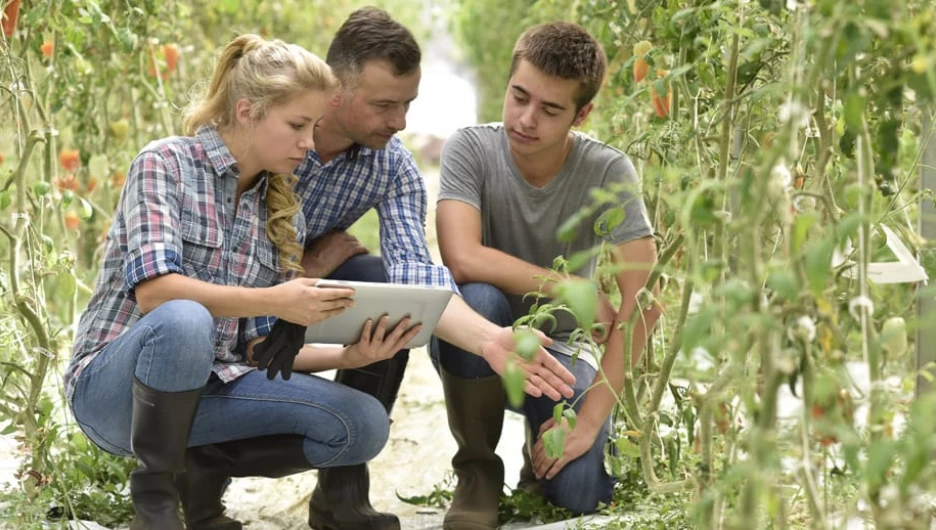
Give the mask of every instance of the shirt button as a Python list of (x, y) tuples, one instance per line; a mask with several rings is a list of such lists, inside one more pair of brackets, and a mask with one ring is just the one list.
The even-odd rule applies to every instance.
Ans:
[(227, 198), (227, 202), (228, 204), (232, 203), (232, 198), (228, 197), (230, 198)]

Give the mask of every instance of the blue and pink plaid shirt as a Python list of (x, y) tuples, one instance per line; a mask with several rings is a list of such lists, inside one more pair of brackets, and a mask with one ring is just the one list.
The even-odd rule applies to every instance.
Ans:
[[(299, 178), (296, 189), (305, 217), (306, 247), (310, 246), (314, 240), (330, 231), (347, 229), (372, 208), (376, 208), (379, 217), (381, 256), (391, 283), (412, 284), (448, 287), (457, 293), (457, 286), (449, 270), (444, 266), (433, 264), (427, 245), (425, 230), (427, 199), (425, 184), (412, 156), (399, 139), (394, 136), (385, 148), (376, 150), (356, 145), (324, 164), (315, 152), (310, 152), (294, 174)], [(264, 322), (259, 318), (260, 335), (265, 335), (274, 320), (271, 316)]]
[[(106, 239), (104, 263), (98, 275), (93, 295), (80, 319), (73, 351), (73, 359), (65, 375), (66, 397), (71, 398), (77, 376), (106, 346), (141, 318), (133, 291), (142, 282), (169, 273), (177, 273), (220, 285), (268, 287), (291, 279), (296, 273), (280, 271), (278, 251), (266, 234), (267, 212), (265, 202), (267, 179), (263, 177), (250, 189), (242, 193), (235, 212), (234, 204), (239, 173), (236, 162), (214, 127), (203, 127), (192, 137), (172, 137), (151, 143), (143, 149), (132, 164)], [(231, 381), (254, 368), (244, 365), (241, 346), (249, 340), (267, 332), (265, 319), (214, 318), (215, 356), (213, 371), (224, 381)], [(296, 216), (297, 231), (302, 242), (304, 232), (301, 216)]]

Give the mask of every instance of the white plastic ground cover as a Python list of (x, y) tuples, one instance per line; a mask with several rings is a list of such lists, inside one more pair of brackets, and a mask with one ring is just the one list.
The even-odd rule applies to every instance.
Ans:
[[(869, 263), (867, 270), (868, 279), (872, 282), (878, 284), (924, 282), (928, 282), (928, 276), (923, 268), (897, 235), (887, 225), (879, 225), (886, 237), (886, 243), (898, 261), (894, 262), (879, 262)], [(832, 266), (838, 266), (846, 262), (844, 255), (852, 254), (853, 248), (850, 238), (841, 253), (837, 250), (833, 253)], [(853, 266), (844, 271), (844, 275), (850, 278), (858, 278), (858, 268)], [(854, 262), (850, 261), (847, 263), (854, 264)]]

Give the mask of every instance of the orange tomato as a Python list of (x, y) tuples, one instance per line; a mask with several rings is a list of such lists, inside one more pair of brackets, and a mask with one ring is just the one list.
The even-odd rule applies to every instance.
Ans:
[(75, 172), (80, 166), (80, 154), (78, 150), (72, 149), (71, 150), (63, 149), (59, 154), (59, 162), (63, 169), (68, 172)]
[(633, 74), (635, 82), (640, 82), (644, 80), (649, 72), (650, 65), (644, 58), (647, 53), (652, 49), (652, 44), (648, 41), (644, 40), (635, 44), (633, 48), (633, 53), (637, 58), (634, 63), (633, 68)]
[(97, 188), (98, 184), (98, 180), (95, 177), (91, 176), (93, 177), (89, 177), (85, 188), (87, 193), (91, 193)]
[(15, 31), (18, 17), (21, 0), (12, 0), (6, 7), (2, 15), (2, 28), (4, 35), (8, 38), (12, 37)]
[(170, 74), (176, 70), (179, 52), (177, 46), (174, 44), (167, 44), (163, 46), (163, 53), (166, 65), (167, 72)]
[(67, 174), (60, 178), (58, 177), (54, 178), (54, 183), (61, 193), (67, 190), (77, 191), (78, 187), (78, 183), (73, 174)]
[(659, 118), (666, 118), (669, 114), (672, 98), (671, 92), (668, 92), (664, 95), (658, 94), (653, 86), (651, 86), (651, 102), (654, 109)]
[(642, 57), (638, 57), (635, 61), (633, 65), (633, 74), (635, 82), (640, 82), (644, 80), (649, 72), (650, 67), (646, 60)]
[(5, 158), (2, 152), (0, 152), (0, 165), (2, 165), (4, 161)]
[(80, 224), (80, 219), (77, 213), (73, 211), (69, 211), (64, 214), (64, 224), (67, 230), (73, 231), (77, 230)]
[(121, 188), (125, 184), (126, 178), (126, 173), (121, 171), (116, 171), (118, 172), (113, 173), (111, 177), (111, 183), (114, 188)]
[(763, 148), (769, 148), (772, 146), (776, 133), (773, 131), (767, 131), (763, 136), (761, 141)]
[(161, 58), (161, 63), (158, 69), (159, 76), (164, 80), (168, 79), (172, 73), (176, 70), (178, 58), (178, 49), (176, 45), (172, 44), (167, 44), (162, 46), (158, 49), (154, 49), (151, 45), (147, 47), (146, 53), (148, 64), (147, 72), (150, 77), (157, 77), (157, 68), (156, 64)]
[(45, 57), (50, 58), (52, 57), (54, 50), (54, 43), (51, 41), (45, 41), (40, 48), (41, 52)]

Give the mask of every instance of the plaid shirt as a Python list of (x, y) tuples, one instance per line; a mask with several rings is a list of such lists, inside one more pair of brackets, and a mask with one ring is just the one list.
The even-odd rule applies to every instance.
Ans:
[[(264, 176), (249, 190), (242, 193), (235, 214), (234, 203), (239, 175), (235, 160), (214, 127), (202, 127), (195, 137), (173, 137), (154, 142), (145, 147), (132, 164), (106, 241), (104, 263), (98, 275), (93, 296), (79, 322), (71, 363), (65, 376), (66, 396), (71, 398), (77, 376), (104, 348), (141, 318), (133, 290), (141, 282), (169, 273), (177, 273), (219, 285), (266, 287), (290, 280), (296, 273), (280, 271), (278, 251), (266, 234), (267, 213), (265, 203), (267, 180)], [(215, 360), (213, 371), (224, 381), (231, 381), (253, 369), (243, 363), (242, 345), (260, 334), (265, 318), (214, 318)], [(297, 216), (297, 230), (302, 241), (301, 216)]]
[[(377, 151), (357, 144), (323, 165), (316, 152), (310, 152), (295, 173), (299, 180), (295, 188), (305, 215), (306, 247), (331, 230), (346, 230), (372, 208), (376, 207), (379, 219), (381, 254), (390, 283), (411, 284), (448, 287), (457, 293), (457, 286), (447, 267), (433, 264), (427, 245), (425, 230), (427, 199), (425, 184), (411, 155), (398, 138), (393, 137), (386, 147)], [(275, 319), (269, 316), (260, 326), (260, 334), (265, 334)]]

